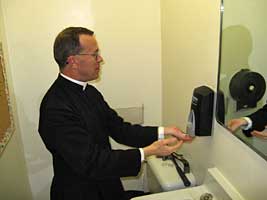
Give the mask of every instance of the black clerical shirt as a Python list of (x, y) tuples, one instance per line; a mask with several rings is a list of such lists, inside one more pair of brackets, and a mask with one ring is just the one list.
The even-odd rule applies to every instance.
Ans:
[(120, 150), (112, 150), (109, 140), (109, 136), (119, 143), (139, 148), (146, 146), (157, 140), (157, 127), (143, 127), (139, 125), (133, 125), (124, 121), (114, 110), (110, 108), (99, 91), (94, 87), (88, 84), (84, 91), (82, 86), (72, 82), (59, 75), (44, 97), (40, 107), (39, 132), (44, 144), (51, 153), (53, 157), (53, 163), (54, 175), (51, 190), (51, 200), (66, 200), (73, 199), (77, 200), (96, 199), (117, 199), (115, 200), (125, 199), (122, 185), (120, 181), (120, 177), (137, 175), (140, 169), (140, 153), (138, 149)]

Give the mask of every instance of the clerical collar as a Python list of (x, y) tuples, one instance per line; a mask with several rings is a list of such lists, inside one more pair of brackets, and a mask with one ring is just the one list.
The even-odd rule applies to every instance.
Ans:
[(83, 88), (84, 91), (87, 85), (87, 82), (79, 81), (69, 77), (61, 73), (60, 74), (61, 76), (70, 81), (77, 84), (82, 86)]

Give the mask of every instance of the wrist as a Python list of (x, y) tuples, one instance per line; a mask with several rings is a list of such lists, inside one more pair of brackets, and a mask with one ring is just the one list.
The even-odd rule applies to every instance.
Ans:
[(145, 147), (143, 148), (144, 156), (145, 158), (149, 156), (153, 155), (153, 151), (150, 146)]

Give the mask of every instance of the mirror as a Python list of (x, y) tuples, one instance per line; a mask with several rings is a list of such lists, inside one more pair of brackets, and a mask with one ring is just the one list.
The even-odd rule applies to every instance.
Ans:
[[(267, 80), (267, 55), (266, 51), (267, 47), (267, 28), (266, 21), (267, 13), (265, 9), (267, 5), (267, 0), (234, 0), (223, 0), (222, 9), (221, 35), (219, 68), (218, 82), (217, 121), (226, 127), (227, 123), (231, 119), (243, 117), (253, 113), (265, 105), (267, 97), (267, 91), (265, 91), (264, 85)], [(267, 139), (262, 139), (255, 137), (247, 137), (240, 129), (235, 132), (235, 136), (236, 136), (265, 159), (267, 160)], [(237, 73), (241, 74), (242, 73), (250, 73), (250, 76), (244, 75), (249, 86), (245, 89), (244, 88), (247, 83), (242, 82), (242, 79), (237, 78)], [(254, 102), (249, 99), (254, 91), (257, 98)], [(249, 76), (251, 79), (251, 74), (257, 75), (257, 77), (252, 77), (252, 80), (247, 80)], [(222, 110), (226, 111), (223, 114)]]

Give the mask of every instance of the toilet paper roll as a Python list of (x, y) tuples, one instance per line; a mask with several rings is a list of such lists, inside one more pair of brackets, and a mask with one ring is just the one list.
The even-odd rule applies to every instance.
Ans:
[(236, 109), (237, 111), (244, 108), (252, 108), (256, 107), (258, 101), (262, 98), (264, 94), (266, 89), (266, 85), (264, 77), (260, 74), (256, 72), (253, 72), (248, 69), (242, 69), (234, 75), (231, 80), (229, 86), (230, 93), (233, 99), (236, 100), (237, 104), (237, 108)]

